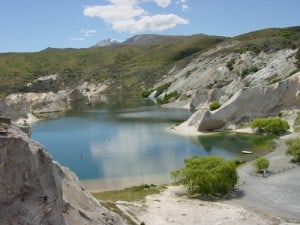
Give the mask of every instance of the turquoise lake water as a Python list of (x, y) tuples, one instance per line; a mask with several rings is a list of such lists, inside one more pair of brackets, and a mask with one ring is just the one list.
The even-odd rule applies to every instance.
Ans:
[(73, 170), (81, 180), (92, 179), (104, 179), (151, 176), (166, 174), (175, 169), (182, 167), (185, 158), (195, 155), (219, 155), (229, 159), (237, 159), (248, 160), (262, 154), (261, 151), (251, 155), (242, 155), (241, 150), (253, 150), (253, 146), (262, 141), (262, 137), (245, 135), (223, 134), (195, 137), (181, 136), (168, 132), (169, 128), (182, 121), (186, 120), (191, 114), (190, 110), (178, 109), (171, 109), (159, 107), (149, 100), (137, 98), (123, 98), (115, 100), (111, 100), (109, 104), (101, 104), (81, 110), (69, 112), (62, 117), (57, 119), (47, 120), (34, 124), (31, 129), (31, 138), (43, 144), (55, 160)]

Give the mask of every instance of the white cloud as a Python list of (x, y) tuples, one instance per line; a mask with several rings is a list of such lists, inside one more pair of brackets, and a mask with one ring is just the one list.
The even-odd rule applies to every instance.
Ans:
[[(161, 31), (169, 29), (181, 24), (181, 25), (188, 24), (187, 20), (174, 14), (163, 14), (151, 15), (140, 6), (141, 0), (109, 0), (110, 4), (106, 5), (86, 6), (83, 11), (84, 16), (91, 17), (98, 17), (106, 22), (111, 25), (114, 30), (121, 32), (131, 32), (131, 33), (147, 31)], [(162, 7), (166, 7), (171, 4), (171, 0), (151, 0), (156, 2), (158, 6)]]
[(71, 38), (68, 40), (75, 41), (81, 41), (86, 40), (82, 37), (76, 38), (75, 36), (75, 38)]
[(171, 3), (171, 0), (155, 0), (155, 1), (157, 4), (159, 6), (163, 8), (164, 8), (168, 7)]
[(82, 33), (81, 37), (77, 37), (71, 38), (68, 40), (75, 41), (82, 41), (86, 39), (84, 38), (90, 37), (94, 34), (98, 32), (97, 30), (93, 29), (83, 29), (79, 31)]
[(89, 30), (82, 29), (81, 32), (82, 32), (84, 37), (91, 37), (93, 34), (98, 32), (98, 31), (93, 29)]
[(187, 0), (177, 0), (176, 3), (176, 4), (181, 5), (182, 12), (183, 11), (188, 11), (190, 9), (187, 3)]
[(189, 6), (185, 4), (182, 5), (182, 10), (185, 11), (189, 10)]

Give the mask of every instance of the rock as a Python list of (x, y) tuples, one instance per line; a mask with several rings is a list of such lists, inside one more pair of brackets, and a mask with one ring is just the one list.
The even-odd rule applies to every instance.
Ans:
[(224, 128), (227, 125), (232, 124), (237, 124), (246, 121), (248, 122), (257, 117), (277, 116), (279, 112), (283, 110), (300, 109), (300, 103), (298, 93), (300, 89), (300, 71), (298, 73), (283, 81), (266, 87), (246, 88), (239, 91), (228, 101), (217, 110), (212, 112), (207, 111), (200, 120), (198, 130), (201, 131), (210, 131)]
[(89, 224), (93, 225), (108, 224), (124, 224), (123, 220), (117, 215), (109, 211), (103, 207), (91, 196), (86, 192), (79, 182), (75, 174), (68, 169), (61, 166), (57, 163), (53, 161), (51, 157), (41, 145), (31, 140), (14, 125), (9, 124), (7, 135), (0, 135), (0, 224), (9, 224), (13, 225), (22, 224), (46, 225), (50, 224), (69, 225), (76, 225)]

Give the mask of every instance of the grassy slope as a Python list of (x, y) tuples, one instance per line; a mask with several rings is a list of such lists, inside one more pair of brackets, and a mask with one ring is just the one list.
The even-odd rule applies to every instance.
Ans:
[[(77, 85), (81, 82), (86, 81), (98, 82), (109, 81), (111, 85), (111, 90), (116, 91), (122, 86), (121, 90), (136, 94), (140, 94), (142, 89), (148, 89), (171, 69), (175, 65), (178, 67), (184, 66), (194, 55), (199, 53), (212, 47), (217, 43), (228, 40), (227, 38), (221, 37), (201, 35), (195, 35), (191, 36), (166, 39), (165, 43), (144, 45), (126, 45), (109, 47), (82, 49), (49, 49), (36, 53), (8, 53), (0, 54), (0, 95), (19, 91), (21, 87), (39, 77), (44, 75), (55, 74), (59, 74), (61, 82), (71, 86)], [(245, 34), (229, 39), (239, 41), (239, 44), (218, 54), (226, 54), (233, 51), (239, 52), (248, 51), (253, 51), (257, 53), (261, 51), (269, 52), (285, 48), (299, 48), (300, 44), (300, 27), (294, 27), (282, 29), (274, 28), (256, 31)]]
[(154, 45), (128, 45), (109, 47), (82, 49), (49, 49), (36, 53), (8, 53), (0, 54), (0, 92), (16, 92), (24, 85), (43, 75), (55, 74), (59, 74), (62, 82), (67, 83), (72, 86), (86, 80), (96, 82), (106, 81), (108, 80), (114, 83), (113, 88), (122, 85), (126, 91), (140, 93), (142, 87), (147, 88), (151, 86), (164, 75), (177, 63), (195, 53), (208, 48), (225, 39), (222, 37), (209, 36), (201, 35), (195, 35), (181, 39)]

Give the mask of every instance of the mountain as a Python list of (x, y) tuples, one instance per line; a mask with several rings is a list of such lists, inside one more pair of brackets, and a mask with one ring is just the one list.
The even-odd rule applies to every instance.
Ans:
[(91, 47), (99, 47), (110, 46), (114, 46), (119, 45), (123, 42), (122, 41), (115, 39), (106, 39), (102, 40), (98, 42), (93, 46)]

